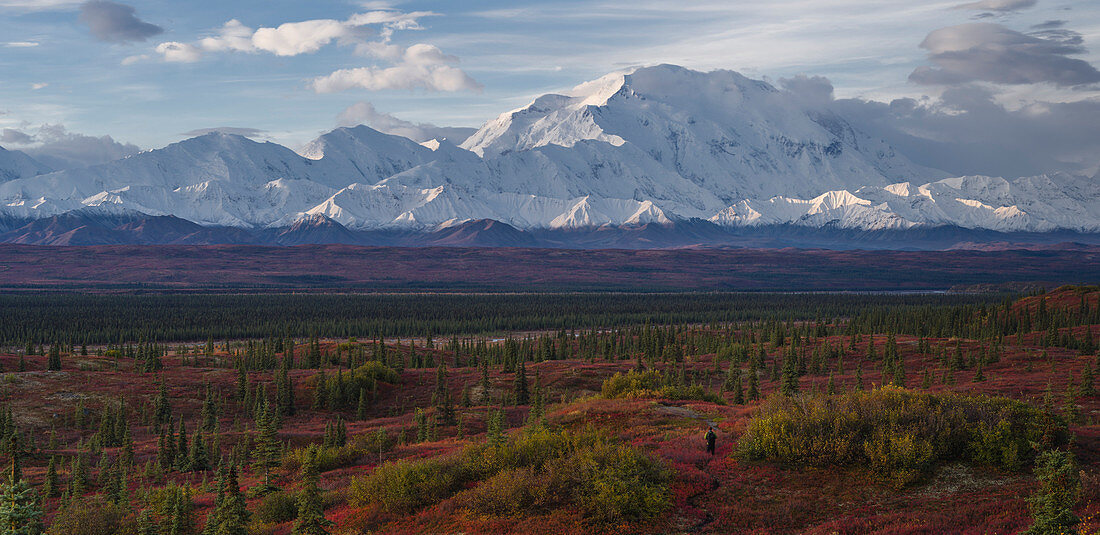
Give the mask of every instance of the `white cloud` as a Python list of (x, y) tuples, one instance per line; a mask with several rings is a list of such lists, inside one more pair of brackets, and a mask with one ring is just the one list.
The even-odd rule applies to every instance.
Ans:
[(160, 44), (156, 47), (155, 51), (163, 56), (164, 60), (170, 62), (177, 62), (188, 63), (198, 61), (202, 56), (201, 50), (193, 45), (179, 42), (165, 42)]
[(232, 19), (224, 24), (220, 30), (218, 36), (205, 38), (199, 41), (199, 46), (205, 50), (214, 52), (219, 51), (236, 51), (253, 52), (257, 50), (252, 41), (254, 31), (250, 27), (246, 26), (236, 19)]
[(15, 42), (9, 42), (3, 43), (3, 46), (9, 48), (27, 48), (40, 46), (38, 42), (22, 41), (17, 41)]
[(479, 90), (483, 87), (460, 69), (449, 65), (404, 63), (391, 67), (382, 68), (376, 67), (365, 67), (337, 70), (329, 75), (317, 78), (312, 81), (311, 86), (317, 93), (332, 93), (357, 88), (373, 91), (394, 89), (411, 90), (420, 88), (431, 91), (444, 91), (449, 92), (465, 90)]
[(31, 86), (32, 90), (39, 90), (44, 88), (48, 86), (50, 84), (42, 82), (44, 83), (32, 83)]
[(354, 26), (340, 21), (328, 19), (320, 19), (293, 23), (286, 23), (274, 28), (260, 28), (252, 35), (252, 44), (257, 48), (281, 56), (295, 56), (300, 54), (313, 53), (334, 40), (351, 36)]
[(147, 55), (133, 55), (125, 58), (121, 61), (121, 65), (125, 66), (134, 64), (143, 61), (147, 60), (151, 57)]

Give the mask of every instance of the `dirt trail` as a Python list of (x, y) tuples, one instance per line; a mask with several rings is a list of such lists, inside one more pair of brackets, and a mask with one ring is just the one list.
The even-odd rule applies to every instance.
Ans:
[[(709, 473), (708, 468), (712, 457), (708, 457), (699, 468), (709, 479), (708, 488), (687, 498), (686, 503), (693, 508), (702, 511), (704, 515), (698, 522), (686, 529), (687, 533), (698, 533), (704, 531), (706, 527), (716, 520), (711, 512), (698, 505), (698, 500), (719, 487), (719, 480)], [(702, 414), (690, 408), (659, 403), (658, 412), (688, 418), (702, 422), (715, 429), (721, 439), (729, 435), (721, 432), (714, 421), (708, 419)]]

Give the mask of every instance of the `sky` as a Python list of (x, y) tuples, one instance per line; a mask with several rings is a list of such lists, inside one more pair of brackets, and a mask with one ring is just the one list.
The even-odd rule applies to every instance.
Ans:
[[(1051, 145), (1027, 164), (1038, 169), (1051, 160), (1073, 160), (1085, 167), (1100, 141), (1100, 7), (1092, 0), (992, 0), (935, 2), (842, 0), (698, 1), (527, 1), (401, 2), (330, 0), (188, 0), (0, 0), (0, 144), (56, 160), (94, 162), (168, 144), (215, 128), (296, 147), (337, 126), (363, 123), (413, 138), (464, 132), (439, 127), (475, 127), (546, 92), (560, 92), (609, 72), (668, 62), (699, 70), (730, 69), (817, 98), (864, 120), (868, 128), (963, 171), (991, 169), (1018, 149), (999, 153), (997, 147)], [(979, 164), (972, 155), (943, 153), (956, 139), (988, 135)], [(1026, 129), (1011, 139), (990, 129)]]

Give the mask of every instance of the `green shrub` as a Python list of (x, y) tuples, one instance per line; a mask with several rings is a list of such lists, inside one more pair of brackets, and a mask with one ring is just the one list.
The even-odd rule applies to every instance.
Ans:
[(352, 378), (361, 386), (365, 386), (371, 382), (371, 380), (393, 384), (397, 383), (400, 377), (398, 373), (393, 369), (377, 361), (369, 361), (364, 364), (356, 368), (352, 372)]
[(754, 418), (739, 442), (739, 453), (750, 460), (771, 460), (793, 464), (864, 466), (903, 485), (916, 481), (940, 461), (960, 460), (1018, 471), (1034, 454), (1031, 444), (1049, 442), (1060, 444), (1068, 440), (1065, 424), (1056, 418), (1025, 403), (1001, 397), (921, 393), (888, 386), (877, 390), (818, 397), (772, 397)]
[(629, 397), (636, 397), (657, 396), (656, 392), (663, 383), (663, 376), (658, 370), (649, 370), (642, 372), (638, 372), (632, 369), (625, 373), (617, 372), (611, 377), (604, 381), (602, 388), (602, 398), (611, 399)]
[(579, 462), (575, 467), (582, 475), (575, 490), (577, 502), (587, 517), (602, 523), (643, 520), (655, 517), (669, 506), (668, 474), (660, 464), (631, 447), (601, 444), (579, 453)]
[(630, 521), (654, 517), (667, 508), (669, 475), (660, 464), (631, 447), (611, 444), (606, 438), (591, 430), (572, 432), (536, 427), (515, 435), (499, 446), (472, 445), (453, 457), (398, 462), (380, 466), (368, 476), (354, 479), (351, 485), (351, 503), (358, 506), (374, 503), (390, 513), (407, 513), (450, 497), (466, 486), (477, 484), (456, 496), (456, 505), (481, 515), (516, 516), (541, 508), (573, 503), (596, 522)]
[(492, 516), (521, 516), (537, 506), (545, 504), (544, 486), (529, 467), (505, 470), (480, 483), (475, 487), (459, 494), (456, 498), (459, 507), (481, 515)]
[(649, 370), (641, 372), (629, 370), (625, 373), (617, 372), (603, 382), (601, 394), (604, 399), (630, 398), (644, 398), (649, 397), (679, 400), (698, 400), (716, 403), (725, 404), (724, 398), (714, 393), (709, 392), (700, 385), (673, 385), (667, 384), (667, 379), (659, 370)]
[(269, 494), (262, 499), (256, 507), (252, 518), (259, 522), (273, 524), (279, 524), (293, 520), (297, 517), (297, 496), (295, 493), (279, 491)]
[(52, 535), (106, 535), (130, 533), (135, 531), (134, 523), (127, 518), (127, 509), (122, 506), (115, 505), (98, 498), (73, 500), (67, 507), (61, 508), (52, 520), (48, 533)]
[(451, 496), (461, 488), (464, 482), (461, 458), (456, 456), (415, 461), (400, 461), (379, 466), (368, 476), (352, 479), (350, 500), (353, 506), (364, 507), (373, 502), (390, 513), (410, 512), (426, 505), (433, 504)]

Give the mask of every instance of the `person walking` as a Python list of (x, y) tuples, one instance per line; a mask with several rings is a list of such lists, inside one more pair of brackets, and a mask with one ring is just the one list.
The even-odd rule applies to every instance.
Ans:
[(715, 453), (717, 435), (714, 429), (711, 425), (704, 436), (707, 446), (707, 453), (714, 455)]

